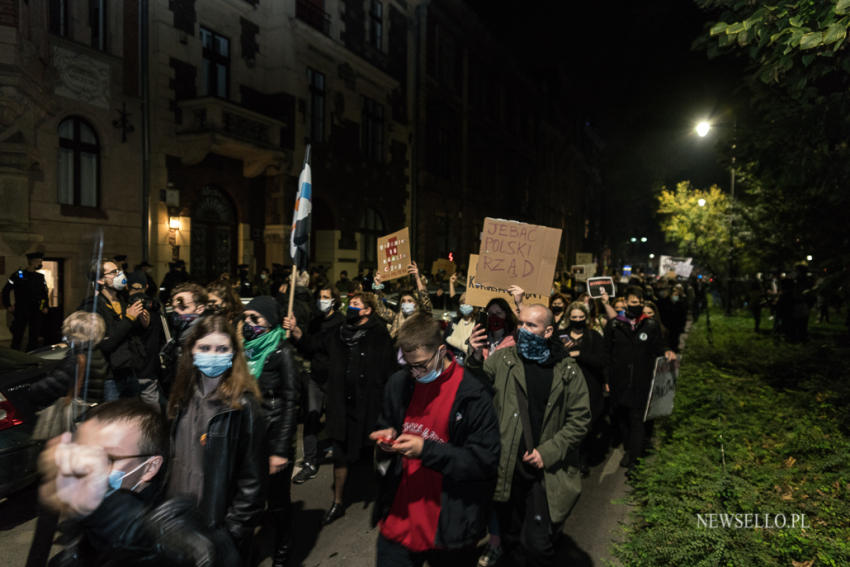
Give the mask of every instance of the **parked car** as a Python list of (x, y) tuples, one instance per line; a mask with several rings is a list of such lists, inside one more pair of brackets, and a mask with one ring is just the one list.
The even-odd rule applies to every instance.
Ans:
[(36, 422), (38, 408), (33, 406), (28, 395), (30, 384), (40, 379), (56, 365), (64, 356), (64, 347), (46, 347), (33, 353), (24, 353), (0, 346), (0, 499), (27, 486), (37, 479), (37, 459), (44, 442), (32, 440), (32, 432)]

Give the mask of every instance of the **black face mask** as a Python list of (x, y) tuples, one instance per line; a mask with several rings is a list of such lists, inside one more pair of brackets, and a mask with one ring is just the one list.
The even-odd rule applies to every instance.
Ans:
[(564, 312), (564, 306), (552, 306), (551, 309), (552, 313), (556, 315), (560, 314), (560, 313)]
[(197, 314), (186, 315), (182, 315), (173, 310), (168, 316), (168, 322), (174, 335), (178, 336), (184, 332), (198, 316)]
[(242, 328), (242, 335), (245, 341), (251, 341), (259, 337), (269, 331), (269, 329), (263, 326), (253, 325), (246, 321), (245, 322)]
[(350, 324), (354, 324), (358, 322), (361, 318), (361, 309), (359, 308), (348, 307), (346, 314), (346, 322)]
[(643, 312), (643, 307), (639, 305), (632, 305), (626, 307), (626, 311), (627, 315), (630, 319), (636, 319), (640, 317)]
[(586, 327), (587, 322), (586, 319), (585, 320), (577, 321), (571, 320), (570, 323), (570, 327), (577, 330), (584, 330)]

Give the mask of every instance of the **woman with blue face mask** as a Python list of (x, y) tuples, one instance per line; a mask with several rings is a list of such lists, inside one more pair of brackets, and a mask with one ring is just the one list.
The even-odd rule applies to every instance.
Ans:
[(169, 496), (186, 495), (195, 502), (206, 524), (229, 533), (245, 562), (249, 559), (251, 539), (264, 509), (265, 495), (263, 488), (268, 474), (265, 440), (265, 426), (258, 400), (260, 393), (255, 380), (248, 369), (240, 341), (225, 316), (216, 314), (203, 317), (191, 328), (186, 336), (167, 408), (168, 417), (172, 420), (172, 467), (166, 489)]
[(417, 265), (414, 261), (408, 267), (408, 271), (418, 287), (414, 290), (402, 290), (399, 294), (399, 310), (396, 312), (387, 307), (382, 298), (383, 283), (380, 273), (374, 276), (373, 290), (377, 293), (378, 300), (377, 315), (389, 324), (390, 338), (395, 339), (402, 324), (415, 313), (420, 311), (430, 315), (433, 309), (432, 303), (427, 289), (424, 282), (420, 276)]

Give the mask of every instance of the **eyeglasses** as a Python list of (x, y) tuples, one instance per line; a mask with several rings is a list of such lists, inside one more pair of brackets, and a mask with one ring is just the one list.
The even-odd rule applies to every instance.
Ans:
[(412, 371), (410, 372), (423, 373), (428, 372), (431, 365), (434, 359), (438, 356), (440, 351), (439, 352), (439, 348), (432, 357), (421, 363), (411, 364), (405, 360), (406, 366)]
[(115, 462), (123, 460), (136, 458), (149, 457), (156, 456), (153, 454), (147, 454), (125, 455), (118, 456), (107, 454), (107, 458), (110, 462), (110, 468), (114, 466)]
[(103, 276), (113, 276), (118, 274), (119, 273), (119, 269), (115, 269), (108, 272), (104, 272)]

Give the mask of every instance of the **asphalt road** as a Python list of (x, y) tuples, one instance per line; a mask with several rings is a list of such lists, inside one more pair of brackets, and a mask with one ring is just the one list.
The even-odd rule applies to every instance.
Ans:
[[(375, 545), (378, 531), (371, 528), (369, 520), (374, 492), (370, 463), (364, 463), (362, 467), (352, 469), (349, 480), (349, 500), (346, 515), (329, 526), (322, 528), (320, 524), (322, 516), (331, 502), (332, 466), (327, 464), (321, 467), (317, 478), (293, 487), (294, 522), (294, 544), (292, 565), (332, 567), (362, 567), (375, 565)], [(561, 541), (558, 564), (579, 567), (602, 566), (604, 560), (611, 560), (611, 543), (617, 539), (627, 506), (622, 502), (628, 491), (623, 471), (618, 465), (623, 452), (616, 448), (608, 454), (606, 459), (592, 468), (590, 475), (583, 480), (583, 494), (564, 526), (565, 537)], [(35, 527), (36, 489), (32, 488), (21, 492), (0, 504), (0, 563), (8, 567), (23, 567)], [(260, 530), (255, 545), (261, 567), (270, 567), (271, 533)]]

